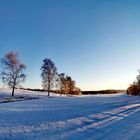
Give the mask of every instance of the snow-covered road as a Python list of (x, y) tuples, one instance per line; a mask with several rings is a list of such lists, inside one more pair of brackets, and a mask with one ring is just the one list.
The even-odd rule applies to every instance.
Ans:
[(140, 97), (136, 96), (130, 96), (123, 94), (116, 95), (92, 96), (70, 97), (60, 97), (44, 98), (33, 100), (1, 104), (0, 105), (0, 140), (4, 139), (17, 140), (15, 139), (24, 140), (29, 140), (33, 139), (38, 140), (38, 139), (43, 140), (113, 140), (139, 140), (140, 138), (140, 102)]

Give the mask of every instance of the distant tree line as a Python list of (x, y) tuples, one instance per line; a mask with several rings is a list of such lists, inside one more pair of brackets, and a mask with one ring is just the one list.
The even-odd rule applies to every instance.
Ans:
[(119, 90), (107, 89), (109, 90), (105, 90), (93, 91), (82, 91), (82, 94), (85, 95), (90, 95), (103, 94), (114, 94), (126, 92), (126, 90)]
[[(53, 92), (61, 94), (73, 95), (77, 95), (81, 94), (81, 92), (80, 88), (76, 87), (75, 81), (69, 76), (65, 75), (65, 73), (58, 73), (55, 64), (51, 59), (45, 58), (41, 67), (41, 72), (42, 84), (43, 90), (39, 90), (48, 92), (48, 97), (50, 94), (50, 92)], [(14, 93), (15, 89), (21, 87), (21, 85), (25, 80), (26, 76), (24, 73), (25, 68), (26, 70), (26, 65), (20, 61), (18, 57), (18, 53), (10, 52), (8, 52), (4, 57), (0, 59), (0, 62), (3, 68), (3, 70), (0, 75), (0, 77), (3, 83), (9, 87), (12, 88), (12, 96), (14, 96)]]
[(138, 74), (139, 73), (137, 76), (135, 81), (129, 86), (127, 90), (127, 94), (134, 95), (140, 95), (140, 70), (138, 70)]

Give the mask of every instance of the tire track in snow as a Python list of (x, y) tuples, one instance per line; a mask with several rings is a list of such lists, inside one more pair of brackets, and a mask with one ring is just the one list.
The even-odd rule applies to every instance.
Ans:
[(118, 121), (139, 111), (140, 111), (140, 104), (133, 104), (131, 105), (123, 106), (112, 110), (106, 111), (102, 113), (90, 115), (85, 118), (82, 119), (81, 125), (79, 125), (78, 128), (74, 128), (76, 129), (71, 131), (65, 132), (64, 131), (63, 137), (65, 137), (79, 133), (85, 132), (90, 129), (93, 129), (105, 127), (105, 126), (110, 125)]

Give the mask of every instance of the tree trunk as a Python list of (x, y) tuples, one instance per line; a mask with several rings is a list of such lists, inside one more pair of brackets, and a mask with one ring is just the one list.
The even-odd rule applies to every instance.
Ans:
[(14, 87), (13, 85), (12, 92), (12, 96), (14, 96), (15, 85)]
[(48, 85), (48, 96), (50, 96), (50, 82)]
[(50, 88), (48, 88), (48, 96), (50, 96)]

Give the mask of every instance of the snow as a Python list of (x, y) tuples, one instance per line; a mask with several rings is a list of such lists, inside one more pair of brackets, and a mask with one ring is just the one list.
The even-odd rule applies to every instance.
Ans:
[[(34, 100), (30, 100), (22, 101), (0, 104), (0, 139), (21, 140), (28, 140), (32, 139), (39, 140), (37, 139), (46, 140), (108, 140), (132, 140), (130, 139), (136, 140), (140, 139), (139, 132), (140, 134), (140, 118), (139, 120), (140, 112), (140, 96), (129, 96), (125, 94), (104, 95), (82, 96), (75, 96), (71, 97), (65, 96), (59, 96), (55, 94), (50, 94), (54, 97), (48, 98), (45, 93), (37, 92), (25, 91), (17, 90), (15, 95), (22, 95), (38, 97), (38, 99)], [(0, 92), (0, 98), (8, 97), (10, 96), (10, 91), (2, 89)]]

